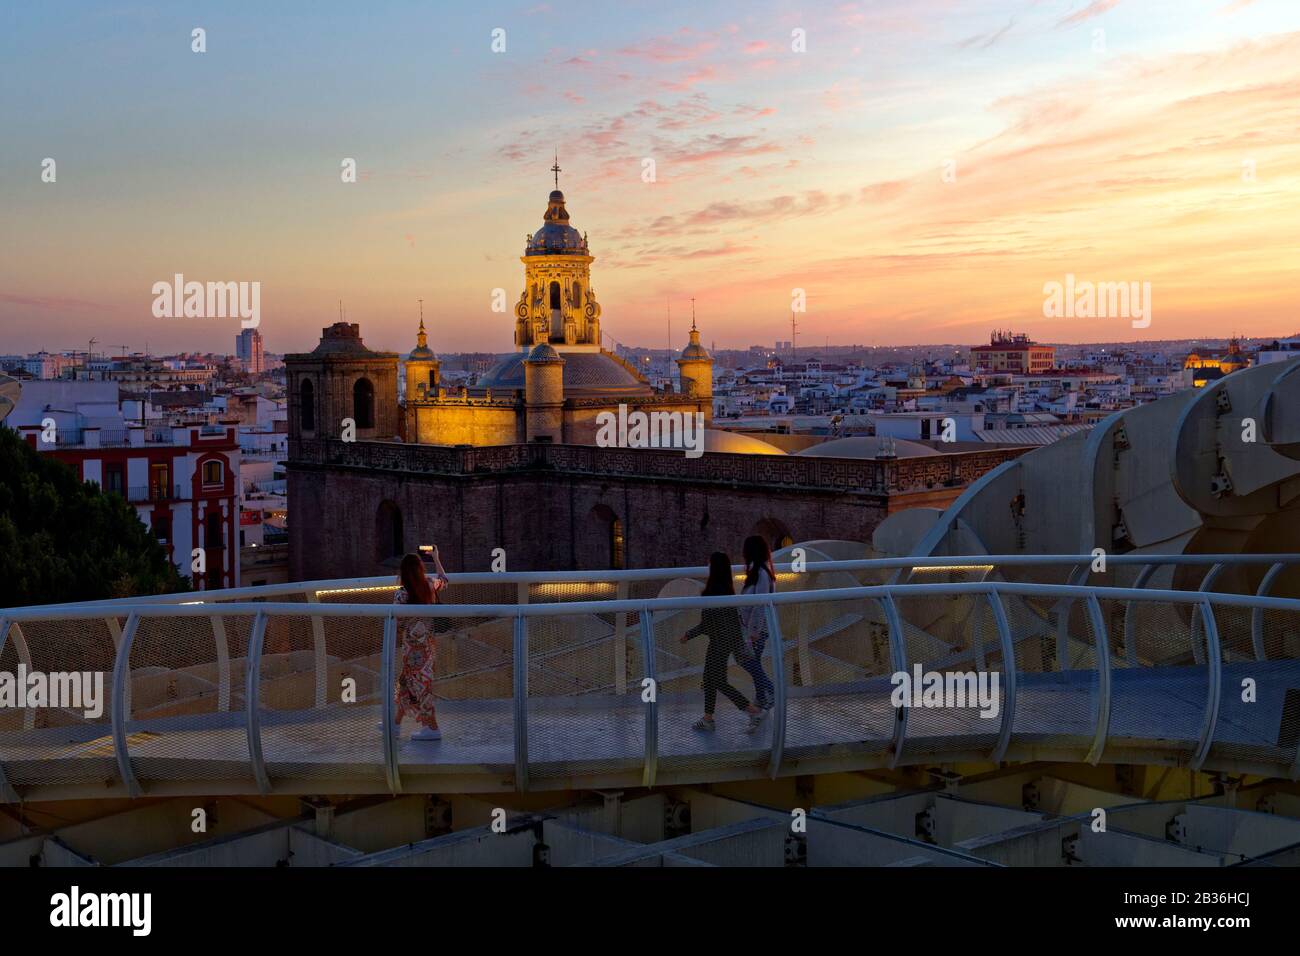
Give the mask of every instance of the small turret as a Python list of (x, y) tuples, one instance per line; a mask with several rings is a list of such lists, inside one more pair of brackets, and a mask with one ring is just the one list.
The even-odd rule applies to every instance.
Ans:
[(540, 343), (533, 348), (523, 362), (525, 375), (526, 441), (563, 441), (563, 413), (564, 397), (563, 372), (565, 361), (554, 348), (545, 343)]
[(423, 321), (421, 303), (421, 314), (416, 346), (408, 355), (405, 362), (406, 402), (418, 401), (436, 396), (438, 386), (440, 382), (440, 364), (432, 350), (428, 347), (427, 338)]
[(689, 344), (683, 350), (676, 362), (679, 368), (680, 388), (683, 394), (702, 399), (710, 399), (712, 394), (713, 360), (700, 341), (700, 333), (696, 327), (693, 313)]

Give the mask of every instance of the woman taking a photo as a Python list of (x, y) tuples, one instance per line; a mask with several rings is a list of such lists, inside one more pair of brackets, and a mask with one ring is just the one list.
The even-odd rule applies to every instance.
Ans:
[[(741, 622), (736, 607), (715, 607), (702, 609), (700, 624), (687, 631), (680, 639), (683, 645), (700, 634), (707, 634), (708, 640), (702, 684), (705, 698), (703, 717), (692, 725), (694, 730), (708, 732), (715, 730), (714, 715), (717, 695), (719, 691), (739, 709), (749, 714), (751, 726), (761, 719), (762, 710), (751, 703), (727, 681), (727, 669), (732, 655), (742, 662), (744, 653), (741, 640)], [(714, 552), (710, 557), (708, 578), (701, 596), (734, 595), (730, 558), (724, 552)]]
[[(394, 732), (399, 734), (402, 721), (408, 712), (414, 715), (419, 727), (411, 737), (412, 741), (437, 741), (442, 737), (436, 718), (433, 688), (437, 663), (434, 618), (398, 617), (398, 649), (403, 657), (396, 684), (396, 707)], [(437, 547), (433, 546), (429, 552), (438, 577), (431, 580), (426, 574), (423, 562), (418, 554), (407, 553), (400, 563), (400, 586), (394, 596), (394, 604), (427, 605), (439, 603), (439, 594), (449, 582), (441, 564)]]

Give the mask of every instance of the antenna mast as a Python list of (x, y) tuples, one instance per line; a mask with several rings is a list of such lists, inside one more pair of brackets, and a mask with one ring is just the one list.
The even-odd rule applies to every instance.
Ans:
[(671, 372), (671, 355), (672, 351), (671, 332), (671, 302), (670, 298), (667, 302), (668, 343), (669, 363), (668, 368)]

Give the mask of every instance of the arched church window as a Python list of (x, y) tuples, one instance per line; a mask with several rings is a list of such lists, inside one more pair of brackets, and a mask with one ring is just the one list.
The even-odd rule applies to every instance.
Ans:
[(552, 281), (549, 288), (550, 302), (550, 307), (553, 311), (561, 309), (561, 288), (558, 281)]
[(314, 388), (310, 379), (303, 379), (300, 388), (300, 427), (302, 431), (310, 432), (315, 430)]
[(404, 529), (401, 511), (395, 503), (390, 500), (385, 500), (379, 505), (376, 515), (376, 556), (378, 560), (383, 561), (404, 555)]
[(611, 569), (623, 569), (625, 565), (625, 539), (621, 520), (615, 518), (610, 524), (610, 539)]
[(594, 532), (589, 539), (594, 546), (593, 559), (611, 569), (621, 569), (625, 567), (626, 557), (626, 541), (623, 523), (612, 509), (604, 504), (597, 504), (591, 509), (588, 520), (592, 523)]
[(353, 390), (353, 418), (358, 429), (374, 428), (374, 389), (369, 379), (362, 377), (355, 382)]

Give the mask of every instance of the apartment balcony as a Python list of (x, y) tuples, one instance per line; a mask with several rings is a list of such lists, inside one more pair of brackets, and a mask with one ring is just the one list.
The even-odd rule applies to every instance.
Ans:
[(189, 489), (182, 485), (153, 485), (132, 487), (128, 488), (126, 496), (128, 501), (133, 504), (142, 503), (186, 500), (190, 498)]

